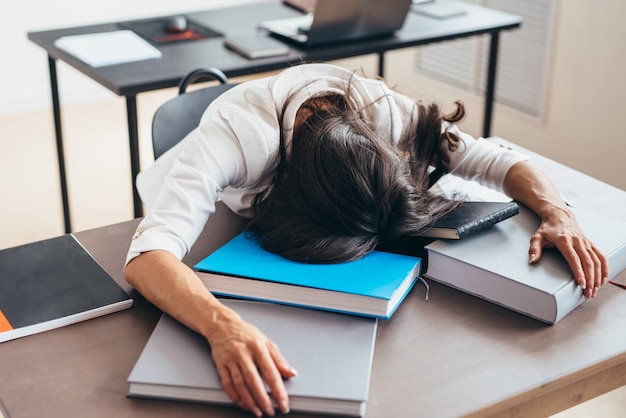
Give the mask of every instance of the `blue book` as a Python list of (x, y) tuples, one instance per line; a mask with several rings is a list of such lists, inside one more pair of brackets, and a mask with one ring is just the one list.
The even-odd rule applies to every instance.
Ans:
[(356, 261), (332, 264), (310, 264), (289, 260), (281, 256), (264, 250), (251, 233), (242, 233), (194, 266), (203, 281), (212, 294), (273, 302), (386, 319), (390, 317), (415, 283), (420, 273), (421, 261), (418, 257), (375, 251)]

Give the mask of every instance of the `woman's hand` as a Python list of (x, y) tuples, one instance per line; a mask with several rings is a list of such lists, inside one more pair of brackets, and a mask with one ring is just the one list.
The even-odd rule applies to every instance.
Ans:
[(586, 298), (591, 298), (595, 297), (600, 286), (606, 283), (609, 272), (607, 259), (584, 234), (575, 219), (574, 215), (568, 209), (556, 208), (548, 215), (544, 214), (540, 227), (531, 239), (529, 253), (529, 261), (532, 265), (541, 259), (543, 248), (554, 248), (558, 249), (567, 262), (577, 282), (583, 290)]
[(289, 410), (289, 401), (282, 379), (293, 377), (297, 374), (282, 356), (275, 344), (255, 327), (243, 321), (237, 313), (224, 305), (209, 292), (195, 272), (180, 261), (172, 254), (164, 250), (156, 250), (140, 254), (125, 267), (125, 278), (129, 283), (155, 305), (191, 329), (205, 336), (211, 347), (214, 360), (225, 391), (233, 402), (257, 416), (264, 414), (274, 416), (275, 409), (266, 388), (265, 382), (280, 411), (286, 414)]
[(572, 211), (568, 208), (560, 194), (554, 185), (543, 172), (525, 161), (521, 161), (512, 166), (504, 179), (504, 190), (509, 196), (533, 210), (541, 219), (541, 223), (537, 231), (531, 238), (529, 253), (529, 260), (532, 264), (539, 262), (542, 256), (543, 248), (556, 248), (565, 258), (577, 282), (583, 290), (586, 298), (591, 298), (595, 296), (599, 288), (606, 282), (609, 272), (607, 259), (585, 235), (579, 226)]
[(297, 376), (296, 371), (291, 368), (280, 352), (277, 346), (255, 327), (236, 316), (227, 319), (221, 318), (215, 323), (216, 327), (209, 338), (213, 356), (224, 390), (234, 403), (260, 417), (264, 413), (270, 416), (274, 415), (274, 406), (267, 392), (264, 382), (266, 382), (273, 397), (281, 412), (289, 413), (289, 403), (282, 379)]

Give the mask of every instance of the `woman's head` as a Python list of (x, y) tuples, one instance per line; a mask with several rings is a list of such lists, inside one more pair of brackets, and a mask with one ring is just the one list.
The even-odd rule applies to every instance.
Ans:
[(257, 197), (254, 206), (254, 216), (248, 227), (256, 233), (266, 249), (292, 259), (315, 263), (348, 261), (362, 257), (382, 243), (392, 241), (413, 234), (431, 221), (434, 215), (442, 209), (442, 200), (430, 194), (411, 171), (411, 159), (399, 151), (391, 139), (377, 137), (355, 110), (347, 109), (346, 102), (339, 96), (333, 96), (330, 107), (326, 104), (305, 112), (307, 117), (296, 130), (290, 155), (282, 157), (273, 186), (265, 193)]

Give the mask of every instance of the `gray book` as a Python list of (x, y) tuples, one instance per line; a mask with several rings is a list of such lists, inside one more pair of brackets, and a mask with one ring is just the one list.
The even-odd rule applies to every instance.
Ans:
[[(535, 265), (528, 264), (528, 251), (531, 236), (535, 233), (540, 223), (539, 218), (525, 207), (520, 207), (519, 214), (475, 235), (456, 241), (438, 240), (426, 246), (428, 261), (424, 276), (550, 324), (555, 324), (578, 306), (585, 300), (581, 289), (577, 284), (570, 269), (561, 254), (556, 249), (544, 249), (542, 259)], [(576, 208), (572, 208), (583, 231), (608, 258), (611, 273), (609, 279), (626, 268), (626, 223), (611, 219), (592, 212)]]
[[(339, 415), (364, 416), (366, 406), (377, 324), (375, 319), (255, 301), (224, 299), (223, 303), (235, 310), (247, 321), (255, 325), (279, 346), (280, 350), (289, 362), (298, 372), (298, 376), (285, 381), (292, 411)], [(223, 390), (206, 340), (167, 315), (163, 315), (128, 378), (129, 396), (233, 405)]]

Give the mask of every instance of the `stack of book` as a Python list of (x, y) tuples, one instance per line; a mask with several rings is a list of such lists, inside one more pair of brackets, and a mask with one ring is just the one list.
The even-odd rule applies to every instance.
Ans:
[[(474, 295), (549, 324), (555, 324), (585, 301), (583, 291), (577, 284), (570, 269), (562, 255), (556, 249), (545, 249), (539, 263), (530, 265), (528, 261), (528, 252), (530, 240), (540, 224), (539, 218), (525, 207), (521, 207), (518, 215), (476, 235), (456, 241), (438, 240), (426, 246), (428, 262), (425, 277)], [(610, 270), (609, 280), (626, 268), (626, 224), (579, 208), (571, 208), (575, 213), (578, 223), (589, 238), (608, 259)]]
[(196, 265), (199, 275), (209, 290), (217, 295), (292, 304), (299, 306), (388, 319), (413, 286), (420, 274), (421, 261), (418, 257), (375, 251), (356, 261), (332, 264), (310, 264), (292, 261), (263, 249), (252, 235), (244, 232), (240, 234)]
[[(421, 271), (421, 259), (417, 257), (376, 251), (357, 261), (334, 264), (310, 264), (291, 261), (263, 250), (251, 234), (241, 233), (195, 266), (206, 287), (217, 295), (234, 297), (239, 299), (221, 299), (224, 303), (256, 326), (280, 347), (282, 353), (298, 371), (298, 377), (285, 382), (292, 411), (353, 416), (364, 416), (366, 405), (378, 318), (390, 318), (416, 282)], [(212, 403), (231, 405), (231, 401), (222, 389), (211, 357), (210, 348), (205, 340), (165, 314), (160, 320), (129, 377), (129, 396)]]
[[(263, 249), (252, 234), (243, 232), (197, 264), (195, 268), (206, 287), (215, 295), (235, 298), (222, 301), (258, 327), (280, 347), (283, 354), (299, 372), (298, 377), (285, 382), (293, 411), (340, 415), (363, 416), (365, 411), (378, 319), (390, 319), (421, 275), (422, 261), (420, 257), (375, 251), (356, 261), (334, 264), (313, 264), (291, 261)], [(164, 314), (129, 377), (129, 396), (225, 404), (232, 404), (221, 387), (206, 341)], [(453, 229), (455, 239), (474, 234), (517, 213), (517, 205), (512, 202), (487, 202), (479, 204), (464, 204), (423, 231), (426, 236), (443, 231), (448, 237)]]
[[(555, 249), (546, 248), (539, 263), (530, 265), (528, 261), (530, 239), (540, 225), (540, 219), (526, 207), (520, 206), (517, 215), (503, 220), (477, 234), (472, 234), (458, 240), (439, 239), (425, 245), (426, 267), (422, 277), (433, 280), (497, 304), (550, 325), (556, 324), (584, 302), (584, 296), (563, 256)], [(608, 259), (610, 270), (609, 281), (626, 268), (626, 223), (568, 204), (585, 234)], [(467, 198), (482, 202), (488, 199), (503, 202), (510, 200), (506, 196), (473, 182), (466, 181), (448, 174), (440, 180), (441, 192), (450, 196), (462, 191)], [(575, 178), (577, 172), (567, 168)]]
[[(251, 234), (242, 233), (194, 266), (207, 288), (217, 295), (237, 298), (222, 300), (278, 343), (287, 359), (300, 371), (299, 376), (286, 382), (293, 410), (302, 412), (362, 416), (366, 406), (377, 321), (391, 317), (421, 275), (550, 324), (555, 324), (585, 300), (562, 256), (558, 252), (546, 250), (540, 263), (529, 266), (527, 253), (530, 238), (539, 224), (538, 218), (527, 209), (505, 199), (501, 201), (466, 202), (422, 232), (426, 236), (448, 238), (440, 239), (430, 238), (420, 252), (426, 258), (377, 251), (355, 262), (324, 265), (293, 262), (263, 250)], [(129, 377), (130, 388), (129, 395), (187, 401), (231, 404), (220, 386), (207, 342), (167, 316), (163, 316)], [(574, 208), (581, 225), (598, 247), (607, 255), (613, 276), (626, 268), (626, 224)]]

